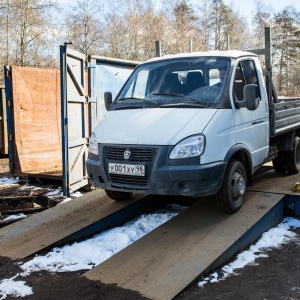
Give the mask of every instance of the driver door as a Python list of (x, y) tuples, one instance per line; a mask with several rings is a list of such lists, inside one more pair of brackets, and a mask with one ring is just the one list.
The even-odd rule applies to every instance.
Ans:
[(266, 94), (261, 92), (261, 87), (263, 83), (258, 81), (257, 70), (254, 59), (243, 59), (238, 62), (235, 67), (234, 79), (232, 87), (232, 97), (234, 101), (239, 101), (244, 99), (243, 88), (246, 84), (254, 84), (258, 85), (259, 95), (260, 100), (258, 108), (255, 110), (251, 111), (246, 108), (235, 108), (233, 104), (233, 112), (235, 125), (236, 141), (239, 144), (243, 144), (248, 148), (251, 153), (253, 167), (257, 166), (263, 163), (264, 160), (268, 153), (269, 147), (269, 114)]

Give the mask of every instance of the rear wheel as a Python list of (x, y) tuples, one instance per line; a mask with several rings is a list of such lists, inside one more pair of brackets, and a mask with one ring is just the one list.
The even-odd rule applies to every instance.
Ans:
[(283, 159), (285, 167), (288, 173), (292, 175), (292, 174), (296, 174), (299, 173), (300, 169), (300, 139), (297, 135), (294, 140), (293, 150), (291, 151), (285, 151), (283, 155)]
[(119, 201), (123, 201), (129, 199), (132, 195), (132, 193), (128, 192), (113, 191), (105, 190), (106, 193), (108, 197), (112, 199), (113, 200)]
[(279, 152), (276, 158), (272, 160), (273, 165), (273, 169), (274, 169), (276, 173), (281, 174), (282, 174), (286, 173), (286, 169), (283, 159), (283, 153), (281, 152)]
[(222, 186), (220, 190), (217, 195), (217, 200), (218, 206), (221, 210), (225, 212), (232, 213), (238, 211), (242, 205), (244, 200), (246, 190), (247, 182), (246, 172), (245, 168), (243, 164), (240, 160), (234, 159), (228, 164), (223, 181)]

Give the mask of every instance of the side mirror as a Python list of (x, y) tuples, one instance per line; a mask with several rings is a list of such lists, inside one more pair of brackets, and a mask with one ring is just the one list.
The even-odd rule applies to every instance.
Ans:
[(110, 92), (106, 92), (104, 93), (104, 97), (105, 107), (107, 111), (108, 111), (112, 103), (112, 93)]
[(260, 100), (259, 98), (258, 87), (256, 84), (248, 84), (243, 87), (243, 89), (244, 99), (240, 101), (235, 101), (235, 104), (236, 108), (240, 108), (245, 107), (249, 110), (255, 110), (258, 108)]

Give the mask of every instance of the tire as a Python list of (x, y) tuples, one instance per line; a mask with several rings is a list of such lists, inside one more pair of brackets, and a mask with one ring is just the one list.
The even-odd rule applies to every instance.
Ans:
[(286, 173), (286, 168), (284, 163), (283, 158), (282, 152), (279, 152), (276, 158), (272, 160), (273, 166), (274, 171), (279, 174), (283, 174)]
[(293, 149), (292, 151), (285, 151), (283, 155), (283, 159), (285, 167), (287, 171), (290, 175), (297, 174), (299, 173), (300, 169), (300, 139), (297, 135), (294, 140)]
[(235, 159), (230, 161), (225, 172), (225, 173), (221, 189), (217, 194), (217, 202), (219, 209), (225, 212), (229, 213), (233, 213), (238, 211), (241, 207), (244, 201), (247, 183), (247, 177), (245, 168), (243, 164), (240, 160)]
[(132, 193), (128, 192), (113, 191), (105, 190), (106, 193), (108, 197), (112, 199), (112, 200), (119, 201), (123, 201), (129, 199), (132, 195)]

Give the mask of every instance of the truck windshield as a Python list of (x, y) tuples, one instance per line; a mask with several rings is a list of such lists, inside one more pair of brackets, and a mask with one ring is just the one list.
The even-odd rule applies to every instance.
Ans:
[(217, 103), (222, 92), (223, 86), (227, 79), (230, 63), (230, 58), (210, 57), (186, 57), (184, 58), (176, 58), (161, 60), (155, 60), (138, 66), (132, 74), (120, 92), (115, 103), (128, 105), (134, 103), (135, 101), (141, 105), (141, 99), (144, 99), (143, 103), (148, 103), (153, 100), (154, 104), (150, 107), (168, 107), (173, 103), (191, 103), (195, 104), (195, 100), (207, 105), (200, 105), (197, 107), (208, 107), (208, 103)]

